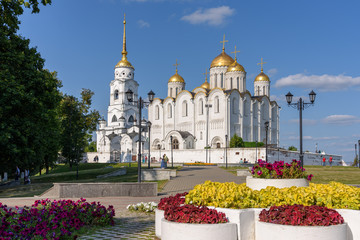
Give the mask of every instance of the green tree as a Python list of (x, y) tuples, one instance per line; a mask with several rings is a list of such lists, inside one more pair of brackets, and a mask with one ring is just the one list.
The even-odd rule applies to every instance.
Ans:
[(51, 156), (59, 149), (55, 147), (59, 144), (56, 139), (54, 133), (58, 132), (56, 121), (58, 117), (56, 111), (60, 98), (59, 88), (61, 85), (60, 81), (56, 78), (56, 73), (52, 73), (44, 68), (44, 61), (36, 49), (29, 46), (30, 40), (24, 38), (16, 34), (20, 24), (19, 17), (24, 12), (23, 7), (31, 8), (33, 14), (39, 12), (39, 4), (46, 5), (52, 1), (41, 1), (31, 0), (27, 2), (15, 0), (1, 0), (0, 9), (0, 163), (4, 171), (13, 172), (17, 164), (21, 169), (27, 168), (31, 171), (46, 162), (50, 165), (54, 158)]
[(357, 155), (354, 159), (354, 161), (352, 165), (353, 167), (357, 167), (358, 165), (358, 157)]
[(230, 148), (236, 148), (243, 147), (245, 146), (242, 138), (238, 136), (235, 133), (234, 136), (231, 138), (230, 143)]
[(90, 110), (91, 106), (91, 99), (94, 94), (91, 90), (83, 89), (81, 93), (81, 100), (78, 100), (75, 96), (64, 95), (61, 105), (60, 109), (61, 115), (61, 127), (62, 131), (61, 136), (62, 156), (66, 158), (71, 169), (74, 164), (77, 164), (82, 158), (83, 153), (85, 152), (85, 148), (88, 144), (88, 140), (93, 132), (96, 128), (97, 123), (100, 118), (99, 112), (95, 110)]
[(86, 147), (85, 148), (85, 152), (96, 152), (97, 150), (97, 145), (96, 141), (89, 141)]
[(297, 151), (297, 148), (295, 146), (291, 146), (287, 149), (290, 151)]

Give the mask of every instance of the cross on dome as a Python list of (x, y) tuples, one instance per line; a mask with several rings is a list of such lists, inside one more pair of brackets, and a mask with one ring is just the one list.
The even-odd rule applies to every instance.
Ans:
[(174, 64), (172, 65), (176, 67), (176, 73), (178, 73), (178, 67), (177, 69), (178, 65), (180, 65), (180, 62), (179, 64), (177, 59), (176, 60), (176, 64)]
[(207, 70), (206, 68), (206, 72), (202, 74), (205, 75), (205, 80), (207, 83), (208, 78), (207, 77), (209, 73)]
[(223, 39), (224, 40), (219, 42), (223, 44), (222, 52), (223, 51), (224, 53), (225, 49), (225, 43), (229, 41), (227, 40), (225, 40), (225, 35), (224, 33)]
[(261, 72), (263, 72), (263, 64), (266, 64), (268, 62), (263, 62), (263, 58), (261, 58), (261, 63), (257, 63), (257, 65), (261, 65)]
[(230, 53), (234, 53), (235, 57), (235, 62), (237, 60), (236, 53), (237, 53), (241, 52), (236, 50), (236, 44), (235, 47), (235, 51)]

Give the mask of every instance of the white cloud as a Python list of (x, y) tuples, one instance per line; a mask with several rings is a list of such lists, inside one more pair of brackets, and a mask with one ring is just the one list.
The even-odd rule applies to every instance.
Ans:
[(277, 74), (278, 70), (275, 68), (273, 68), (271, 69), (266, 72), (267, 74), (270, 78)]
[[(311, 119), (305, 119), (303, 118), (302, 120), (304, 125), (315, 125), (317, 122), (317, 120)], [(289, 123), (294, 123), (299, 124), (299, 119), (293, 119), (289, 120)]]
[(311, 88), (315, 88), (321, 91), (336, 91), (345, 90), (352, 87), (360, 86), (360, 77), (354, 77), (342, 75), (326, 75), (328, 74), (320, 75), (306, 75), (302, 73), (300, 74), (290, 75), (286, 77), (280, 79), (276, 81), (275, 86), (280, 88), (290, 86), (300, 87), (308, 89)]
[(357, 117), (352, 115), (332, 115), (328, 116), (322, 120), (325, 123), (330, 124), (345, 125), (349, 125), (353, 124), (360, 123), (360, 118)]
[(232, 9), (228, 6), (221, 6), (221, 7), (205, 9), (200, 9), (188, 15), (182, 17), (181, 20), (186, 21), (192, 24), (207, 24), (213, 26), (217, 26), (221, 25), (225, 23), (225, 18), (231, 16), (235, 13), (235, 9)]
[(329, 136), (325, 137), (317, 137), (313, 139), (315, 140), (332, 140), (339, 139), (339, 137), (337, 136)]
[[(298, 140), (301, 138), (298, 136), (291, 136), (287, 138), (290, 140)], [(303, 136), (303, 140), (313, 140), (313, 137), (311, 136)]]
[(150, 24), (149, 23), (145, 21), (140, 19), (141, 20), (137, 20), (139, 21), (137, 22), (141, 29), (142, 28), (146, 28), (150, 27)]

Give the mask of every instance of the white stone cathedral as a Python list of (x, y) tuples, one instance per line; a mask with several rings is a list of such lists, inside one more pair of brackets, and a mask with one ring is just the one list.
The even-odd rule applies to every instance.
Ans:
[[(100, 162), (115, 162), (113, 161), (127, 162), (131, 161), (133, 155), (137, 155), (138, 143), (139, 139), (138, 134), (138, 126), (136, 122), (140, 120), (138, 107), (136, 102), (138, 99), (138, 83), (134, 78), (134, 73), (135, 69), (127, 59), (126, 42), (126, 32), (125, 30), (126, 22), (124, 18), (123, 48), (122, 53), (122, 59), (116, 64), (114, 72), (114, 79), (110, 83), (110, 102), (108, 107), (107, 122), (104, 119), (99, 122), (99, 127), (96, 132), (97, 136), (97, 152)], [(142, 119), (142, 149), (147, 150), (148, 144), (144, 143), (147, 132), (146, 121)], [(126, 91), (131, 90), (134, 94), (134, 102), (129, 102), (126, 97)]]
[(225, 147), (225, 136), (228, 135), (228, 142), (235, 133), (248, 142), (265, 142), (266, 135), (265, 122), (269, 122), (268, 129), (268, 144), (279, 146), (279, 105), (274, 101), (270, 101), (270, 79), (263, 71), (263, 63), (261, 58), (261, 71), (254, 80), (254, 96), (246, 89), (246, 72), (243, 66), (237, 62), (235, 46), (235, 59), (226, 54), (224, 37), (222, 52), (210, 64), (210, 82), (206, 81), (191, 91), (185, 89), (185, 80), (179, 75), (176, 62), (176, 72), (168, 81), (168, 95), (165, 99), (155, 98), (149, 107), (148, 114), (149, 120), (152, 124), (151, 135), (151, 149), (170, 150), (172, 143), (173, 149), (203, 149), (207, 146), (213, 149)]

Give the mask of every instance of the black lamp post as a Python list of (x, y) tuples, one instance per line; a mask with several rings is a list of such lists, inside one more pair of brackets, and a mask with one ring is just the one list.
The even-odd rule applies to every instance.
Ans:
[(268, 161), (268, 143), (267, 145), (268, 140), (266, 139), (268, 139), (268, 135), (269, 121), (267, 121), (263, 124), (265, 125), (266, 138), (265, 142), (266, 140), (265, 146), (266, 144), (266, 151), (265, 160), (267, 164)]
[(256, 150), (255, 163), (257, 163), (258, 159), (257, 151), (257, 147), (258, 141), (256, 139)]
[(173, 136), (170, 136), (171, 148), (171, 163), (173, 169)]
[(149, 150), (148, 165), (148, 169), (150, 169), (150, 165), (151, 157), (150, 153), (151, 149), (151, 143), (150, 139), (151, 133), (150, 135), (151, 131), (151, 126), (152, 124), (149, 120), (148, 122), (149, 140)]
[(358, 157), (359, 169), (360, 167), (360, 163), (359, 159), (360, 155), (360, 140), (358, 140), (359, 148), (358, 147), (359, 153)]
[(144, 101), (141, 97), (140, 97), (138, 101), (134, 101), (133, 95), (133, 91), (129, 89), (126, 93), (127, 99), (130, 103), (131, 102), (137, 103), (139, 112), (139, 123), (138, 121), (139, 134), (138, 157), (138, 181), (140, 184), (141, 180), (141, 136), (142, 128), (141, 124), (142, 114), (142, 109), (144, 106), (145, 105), (150, 105), (153, 100), (155, 95), (153, 91), (150, 91), (148, 94), (149, 102)]
[(226, 168), (228, 168), (227, 153), (227, 148), (228, 136), (226, 133), (225, 138), (225, 156), (226, 164)]
[(300, 163), (302, 168), (303, 166), (303, 148), (302, 143), (303, 145), (302, 132), (302, 111), (309, 106), (314, 104), (316, 96), (316, 93), (313, 91), (312, 90), (309, 94), (310, 103), (306, 103), (301, 99), (303, 98), (299, 98), (298, 102), (294, 103), (292, 103), (291, 104), (293, 95), (289, 92), (286, 95), (286, 100), (288, 104), (288, 106), (291, 106), (299, 110), (299, 114), (300, 132)]

